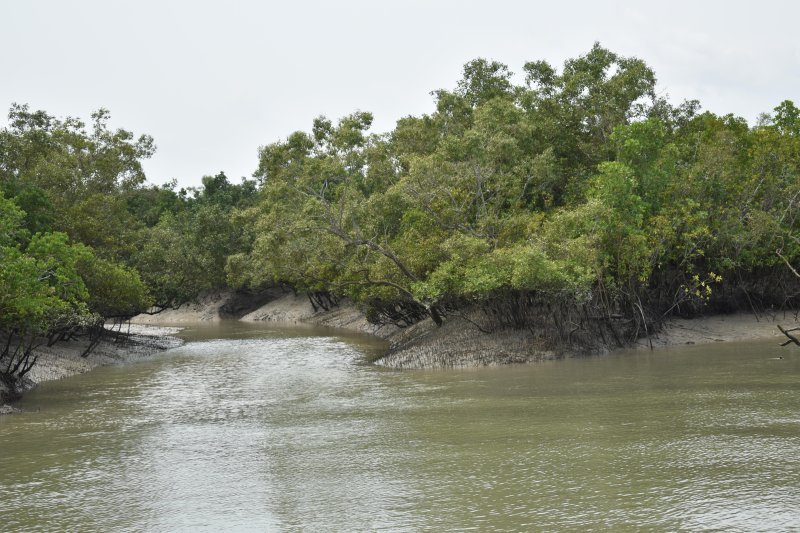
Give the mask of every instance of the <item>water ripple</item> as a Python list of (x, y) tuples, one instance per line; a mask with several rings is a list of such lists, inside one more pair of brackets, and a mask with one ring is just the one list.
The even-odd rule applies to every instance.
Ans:
[(800, 524), (797, 502), (800, 495), (800, 399), (795, 385), (800, 366), (790, 361), (780, 369), (752, 361), (764, 351), (733, 353), (672, 352), (660, 358), (634, 356), (553, 362), (536, 366), (449, 372), (393, 372), (364, 365), (359, 347), (329, 334), (314, 337), (296, 333), (282, 337), (273, 333), (196, 341), (144, 363), (106, 369), (42, 387), (24, 401), (29, 413), (0, 419), (0, 513), (3, 531), (604, 531), (649, 530), (792, 531)]

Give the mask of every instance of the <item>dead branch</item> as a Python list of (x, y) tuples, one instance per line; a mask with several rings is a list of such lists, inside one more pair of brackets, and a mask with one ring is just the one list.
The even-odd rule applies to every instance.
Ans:
[(782, 346), (786, 346), (792, 343), (797, 344), (795, 345), (800, 346), (800, 339), (790, 333), (796, 331), (800, 331), (800, 327), (793, 328), (789, 329), (785, 329), (781, 326), (777, 325), (778, 329), (790, 340), (788, 340), (780, 345)]

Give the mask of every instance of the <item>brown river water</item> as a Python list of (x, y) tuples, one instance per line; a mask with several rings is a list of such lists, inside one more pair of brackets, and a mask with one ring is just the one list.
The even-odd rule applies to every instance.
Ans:
[(0, 418), (0, 531), (167, 531), (800, 531), (800, 349), (778, 347), (776, 341), (710, 344), (555, 361), (525, 366), (437, 371), (392, 371), (365, 363), (384, 348), (376, 340), (317, 329), (285, 329), (232, 322), (185, 331), (188, 344), (139, 363), (101, 368), (84, 375), (41, 385), (18, 404), (27, 412)]

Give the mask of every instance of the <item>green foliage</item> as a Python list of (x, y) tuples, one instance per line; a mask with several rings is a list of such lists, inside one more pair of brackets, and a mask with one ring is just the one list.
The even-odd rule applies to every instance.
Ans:
[(0, 189), (0, 246), (10, 246), (22, 240), (27, 233), (24, 228), (25, 212), (12, 200), (5, 197)]
[(717, 285), (747, 284), (762, 275), (781, 280), (786, 266), (800, 263), (800, 111), (787, 99), (752, 128), (740, 117), (700, 113), (696, 100), (673, 106), (655, 93), (655, 73), (640, 59), (620, 56), (596, 44), (585, 55), (565, 61), (561, 69), (539, 60), (524, 64), (525, 83), (517, 86), (507, 65), (482, 58), (467, 63), (454, 88), (434, 91), (435, 107), (429, 115), (402, 118), (391, 133), (371, 134), (372, 114), (359, 111), (334, 121), (318, 116), (309, 129), (260, 148), (255, 179), (232, 184), (224, 173), (204, 177), (200, 188), (176, 191), (176, 183), (146, 187), (140, 162), (155, 150), (151, 138), (108, 128), (108, 111), (94, 113), (90, 127), (72, 118), (61, 120), (23, 106), (11, 107), (9, 127), (0, 132), (0, 235), (5, 329), (24, 322), (53, 328), (55, 317), (127, 316), (150, 304), (176, 305), (223, 286), (256, 288), (284, 282), (299, 290), (347, 296), (372, 307), (369, 315), (396, 312), (406, 323), (426, 312), (438, 323), (446, 310), (465, 302), (487, 302), (513, 294), (535, 294), (571, 302), (601, 302), (607, 315), (648, 307), (656, 315), (689, 303), (697, 308), (713, 301)]
[(774, 123), (776, 127), (781, 133), (794, 136), (800, 135), (800, 111), (791, 100), (786, 100), (774, 109), (775, 112)]
[(78, 269), (78, 262), (91, 256), (91, 251), (83, 245), (69, 245), (67, 236), (62, 233), (37, 233), (29, 239), (20, 239), (24, 234), (12, 231), (24, 218), (24, 212), (17, 208), (0, 194), (0, 226), (3, 230), (0, 245), (0, 326), (0, 337), (6, 338), (11, 332), (46, 333), (72, 317), (84, 317), (90, 314), (86, 304), (89, 294)]
[(192, 299), (202, 292), (224, 286), (224, 267), (227, 256), (234, 253), (237, 233), (231, 224), (229, 214), (216, 204), (202, 204), (173, 215), (168, 212), (163, 215), (157, 225), (140, 232), (140, 248), (137, 252), (135, 265), (150, 288), (157, 303), (161, 306), (176, 305)]
[(47, 192), (50, 200), (57, 209), (74, 201), (87, 193), (111, 193), (119, 187), (126, 188), (134, 187), (145, 182), (140, 160), (151, 156), (154, 150), (153, 140), (145, 135), (134, 140), (133, 134), (124, 130), (109, 130), (108, 123), (110, 116), (107, 110), (102, 109), (92, 114), (92, 127), (89, 131), (83, 122), (73, 118), (58, 120), (42, 111), (31, 112), (27, 106), (13, 105), (9, 113), (10, 128), (0, 131), (0, 154), (3, 164), (0, 168), (0, 177), (4, 183), (32, 184)]
[(139, 273), (134, 269), (99, 258), (90, 256), (83, 259), (79, 265), (82, 278), (89, 294), (87, 305), (90, 311), (106, 318), (129, 318), (150, 307), (154, 302), (147, 287), (141, 279)]
[(108, 127), (109, 112), (102, 109), (93, 113), (90, 127), (75, 118), (57, 119), (42, 111), (31, 111), (27, 106), (13, 105), (9, 113), (9, 127), (0, 131), (0, 188), (26, 212), (25, 226), (30, 233), (57, 231), (66, 232), (72, 240), (93, 246), (101, 255), (124, 260), (131, 252), (132, 233), (140, 222), (126, 212), (126, 205), (120, 196), (122, 192), (134, 189), (144, 182), (141, 160), (153, 154), (153, 140), (147, 136), (134, 137), (130, 132), (121, 129), (113, 130)]
[[(455, 90), (435, 90), (436, 108), (433, 114), (402, 119), (388, 136), (367, 135), (372, 116), (358, 112), (335, 123), (325, 118), (315, 119), (311, 133), (296, 132), (284, 141), (261, 148), (258, 176), (262, 186), (257, 204), (241, 214), (250, 245), (227, 260), (228, 280), (238, 286), (285, 281), (300, 289), (333, 291), (366, 302), (410, 302), (432, 311), (455, 299), (487, 300), (509, 292), (545, 292), (576, 301), (599, 297), (612, 308), (650, 301), (656, 310), (674, 308), (681, 290), (709, 292), (720, 272), (726, 280), (746, 278), (752, 272), (797, 259), (796, 240), (800, 191), (796, 109), (788, 100), (776, 108), (776, 117), (753, 129), (738, 117), (698, 113), (699, 104), (693, 100), (675, 107), (655, 96), (655, 74), (642, 60), (620, 56), (596, 44), (586, 55), (565, 62), (560, 70), (540, 60), (525, 64), (526, 85), (514, 86), (507, 66), (480, 58), (467, 64)], [(774, 254), (778, 246), (792, 258)]]
[(421, 301), (435, 301), (454, 296), (482, 300), (502, 292), (513, 290), (519, 291), (568, 292), (576, 294), (587, 288), (591, 280), (585, 273), (564, 261), (552, 260), (538, 244), (522, 242), (507, 248), (489, 249), (485, 241), (470, 236), (456, 235), (442, 244), (447, 256), (426, 279), (414, 285), (414, 292)]
[(72, 245), (68, 243), (68, 236), (63, 233), (49, 233), (37, 234), (32, 237), (26, 249), (26, 255), (34, 259), (39, 273), (39, 280), (48, 283), (54, 296), (71, 305), (78, 306), (88, 298), (88, 292), (84, 284), (77, 267), (79, 261), (88, 259), (91, 255), (91, 250), (80, 244)]
[(512, 86), (510, 80), (512, 74), (506, 65), (480, 58), (467, 63), (464, 67), (462, 80), (458, 83), (457, 93), (464, 98), (474, 107), (510, 93)]
[(203, 176), (202, 181), (203, 188), (199, 189), (190, 189), (194, 196), (187, 202), (190, 207), (197, 204), (202, 205), (215, 205), (226, 211), (236, 208), (245, 208), (252, 204), (256, 191), (256, 181), (243, 179), (239, 185), (230, 183), (223, 171), (214, 176)]
[(226, 256), (235, 252), (244, 232), (230, 226), (231, 212), (251, 205), (256, 193), (256, 182), (245, 180), (239, 185), (231, 185), (223, 173), (203, 179), (203, 189), (175, 193), (174, 184), (163, 187), (145, 187), (141, 161), (154, 153), (152, 138), (108, 128), (109, 114), (104, 109), (94, 113), (89, 127), (75, 118), (56, 119), (41, 111), (31, 112), (27, 106), (13, 105), (9, 114), (9, 126), (0, 131), (0, 372), (15, 379), (27, 372), (36, 361), (30, 350), (45, 337), (48, 342), (101, 327), (105, 318), (128, 318), (144, 310), (156, 301), (178, 303), (195, 297), (204, 289), (224, 285)]
[(127, 190), (122, 194), (127, 209), (133, 218), (147, 227), (151, 227), (157, 224), (163, 214), (168, 213), (175, 214), (185, 208), (186, 198), (186, 190), (182, 196), (174, 190), (178, 183), (174, 180), (172, 182), (159, 186), (140, 187)]
[(107, 125), (109, 114), (104, 109), (93, 114), (91, 129), (75, 119), (58, 120), (41, 111), (31, 112), (27, 106), (13, 105), (9, 115), (9, 127), (0, 131), (0, 264), (0, 337), (5, 340), (22, 336), (51, 335), (58, 331), (95, 324), (104, 316), (133, 315), (149, 306), (147, 291), (135, 272), (119, 263), (132, 255), (135, 249), (135, 232), (142, 223), (128, 212), (124, 194), (137, 188), (144, 179), (139, 160), (153, 153), (152, 139), (143, 135), (137, 140), (126, 130), (111, 131)]

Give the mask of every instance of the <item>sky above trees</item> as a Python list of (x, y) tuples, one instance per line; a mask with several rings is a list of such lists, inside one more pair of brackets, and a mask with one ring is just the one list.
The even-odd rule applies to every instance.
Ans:
[(335, 119), (361, 109), (374, 113), (373, 131), (390, 131), (400, 117), (433, 112), (432, 90), (451, 87), (466, 62), (479, 56), (506, 63), (522, 82), (522, 64), (543, 58), (555, 65), (585, 52), (596, 41), (620, 54), (643, 58), (658, 73), (658, 91), (675, 103), (696, 97), (708, 111), (738, 114), (753, 123), (760, 112), (768, 112), (787, 97), (797, 100), (800, 87), (800, 45), (795, 30), (800, 4), (789, 1), (682, 1), (649, 5), (634, 1), (547, 3), (498, 1), (380, 2), (356, 1), (262, 2), (158, 1), (122, 2), (45, 0), (32, 2), (1, 1), (0, 107), (8, 109), (13, 101), (60, 116), (88, 117), (100, 106), (111, 110), (112, 125), (153, 136), (159, 150), (143, 164), (150, 182), (159, 184), (174, 178), (183, 186), (199, 186), (202, 177), (224, 171), (233, 180), (253, 174), (258, 164), (258, 147), (284, 139), (293, 131), (303, 129), (319, 114)]

